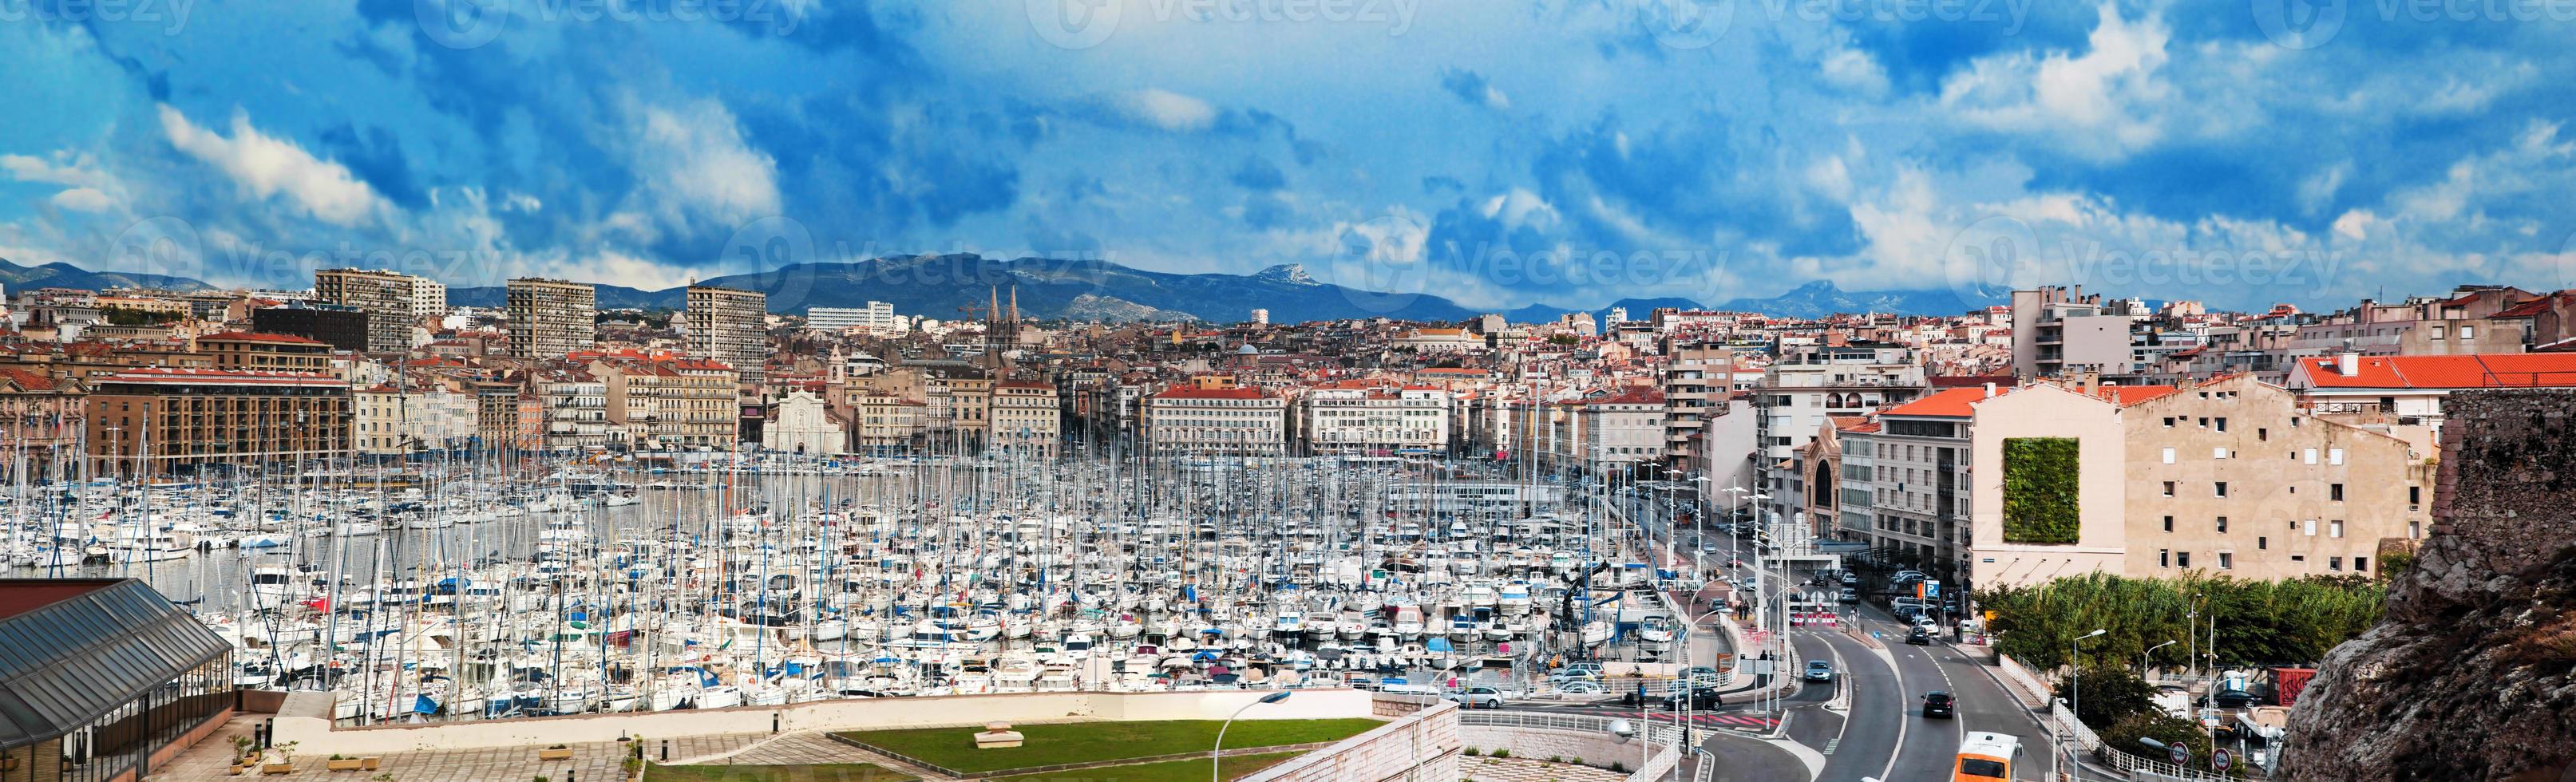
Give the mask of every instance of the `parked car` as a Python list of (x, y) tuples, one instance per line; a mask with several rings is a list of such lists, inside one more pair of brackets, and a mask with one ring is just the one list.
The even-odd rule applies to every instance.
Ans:
[(1491, 687), (1476, 686), (1443, 694), (1443, 698), (1460, 704), (1461, 708), (1477, 708), (1494, 709), (1501, 708), (1505, 702), (1499, 691)]
[(2214, 703), (2218, 708), (2246, 708), (2260, 701), (2258, 697), (2244, 690), (2228, 689), (2220, 691), (2211, 698)]
[(1839, 593), (1839, 602), (1843, 604), (1857, 604), (1860, 600), (1858, 591), (1854, 588), (1848, 587), (1843, 587)]
[(1928, 576), (1920, 571), (1910, 570), (1901, 570), (1892, 576), (1891, 582), (1897, 584), (1909, 584), (1926, 580)]
[(1559, 693), (1571, 695), (1597, 695), (1605, 692), (1604, 687), (1597, 682), (1585, 680), (1575, 680), (1559, 684), (1556, 689)]
[(1831, 661), (1818, 659), (1808, 661), (1805, 671), (1805, 678), (1810, 681), (1830, 681), (1834, 675), (1834, 671)]
[(1928, 693), (1923, 697), (1922, 716), (1929, 718), (1935, 717), (1948, 718), (1955, 718), (1955, 704), (1953, 698), (1949, 693), (1941, 691), (1933, 691)]

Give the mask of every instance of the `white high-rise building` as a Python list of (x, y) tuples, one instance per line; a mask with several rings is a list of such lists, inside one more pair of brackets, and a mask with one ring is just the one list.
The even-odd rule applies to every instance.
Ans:
[(893, 312), (892, 304), (871, 300), (863, 307), (852, 308), (812, 307), (807, 310), (807, 328), (819, 331), (836, 331), (856, 327), (879, 333), (900, 333), (904, 320)]

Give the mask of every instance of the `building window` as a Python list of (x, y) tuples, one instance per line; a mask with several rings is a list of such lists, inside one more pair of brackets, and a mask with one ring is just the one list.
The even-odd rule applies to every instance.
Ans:
[(2163, 550), (2159, 549), (2159, 567), (2170, 567), (2170, 554), (2169, 550)]
[(2345, 500), (2344, 489), (2344, 484), (2340, 483), (2334, 483), (2329, 486), (2330, 501), (2341, 502)]
[(2224, 481), (2214, 482), (2214, 496), (2223, 498), (2228, 496), (2228, 483)]
[(2268, 550), (2268, 537), (2258, 536), (2258, 550)]
[(2268, 428), (2262, 427), (2258, 427), (2257, 433), (2258, 435), (2258, 441), (2268, 441)]
[(2218, 564), (2218, 568), (2224, 570), (2232, 569), (2232, 552), (2217, 552)]
[(2353, 568), (2355, 572), (2367, 572), (2368, 568), (2368, 557), (2360, 557), (2356, 556), (2353, 561)]
[(2162, 418), (2162, 425), (2166, 428), (2171, 428), (2175, 425), (2176, 417), (2168, 416)]
[(2329, 537), (2334, 538), (2340, 538), (2344, 537), (2344, 522), (2341, 520), (2332, 520), (2329, 524)]
[(2463, 325), (2458, 328), (2457, 333), (2458, 339), (2465, 341), (2474, 340), (2476, 332), (2474, 326)]
[(2334, 571), (2342, 571), (2342, 566), (2343, 558), (2339, 556), (2333, 556), (2329, 558), (2329, 570)]
[(2176, 483), (2173, 481), (2164, 481), (2162, 484), (2162, 496), (2169, 497), (2175, 496)]
[(2162, 523), (2163, 531), (2167, 533), (2172, 533), (2174, 526), (2174, 517), (2170, 515), (2162, 516)]
[(2161, 449), (2161, 459), (2163, 464), (2172, 464), (2176, 463), (2176, 449), (2169, 447)]
[(2176, 558), (2176, 566), (2182, 568), (2191, 568), (2189, 552), (2177, 552), (2175, 556)]
[(2220, 432), (2226, 432), (2228, 428), (2228, 419), (2225, 417), (2218, 417), (2216, 420), (2216, 429)]
[(2224, 516), (2218, 516), (2215, 520), (2215, 529), (2217, 533), (2225, 534), (2228, 530), (2228, 519)]

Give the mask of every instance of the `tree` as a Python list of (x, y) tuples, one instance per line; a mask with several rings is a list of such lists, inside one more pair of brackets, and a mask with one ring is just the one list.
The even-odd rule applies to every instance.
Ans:
[[(2212, 746), (2207, 735), (2198, 723), (2153, 710), (2128, 716), (2109, 727), (2096, 732), (2104, 745), (2122, 752), (2158, 761), (2168, 760), (2168, 750), (2153, 748), (2141, 742), (2139, 738), (2152, 738), (2165, 745), (2180, 744), (2189, 749), (2191, 761), (2188, 766), (2207, 769), (2206, 759), (2211, 756)], [(2226, 774), (2232, 778), (2246, 778), (2246, 763), (2237, 763)]]
[[(2152, 699), (2157, 689), (2134, 673), (2117, 664), (2097, 661), (2086, 666), (2079, 675), (2081, 693), (2078, 716), (2086, 725), (2100, 731), (2132, 716), (2154, 710)], [(2072, 682), (2062, 677), (2055, 685), (2059, 693), (2067, 693)]]

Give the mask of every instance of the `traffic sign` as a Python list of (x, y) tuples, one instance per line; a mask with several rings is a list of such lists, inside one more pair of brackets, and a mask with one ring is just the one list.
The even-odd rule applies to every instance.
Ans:
[(2187, 764), (2190, 757), (2190, 749), (2179, 741), (2168, 744), (2170, 762), (2178, 767)]
[(2210, 761), (2214, 771), (2224, 772), (2230, 769), (2232, 758), (2231, 754), (2224, 748), (2214, 749)]

